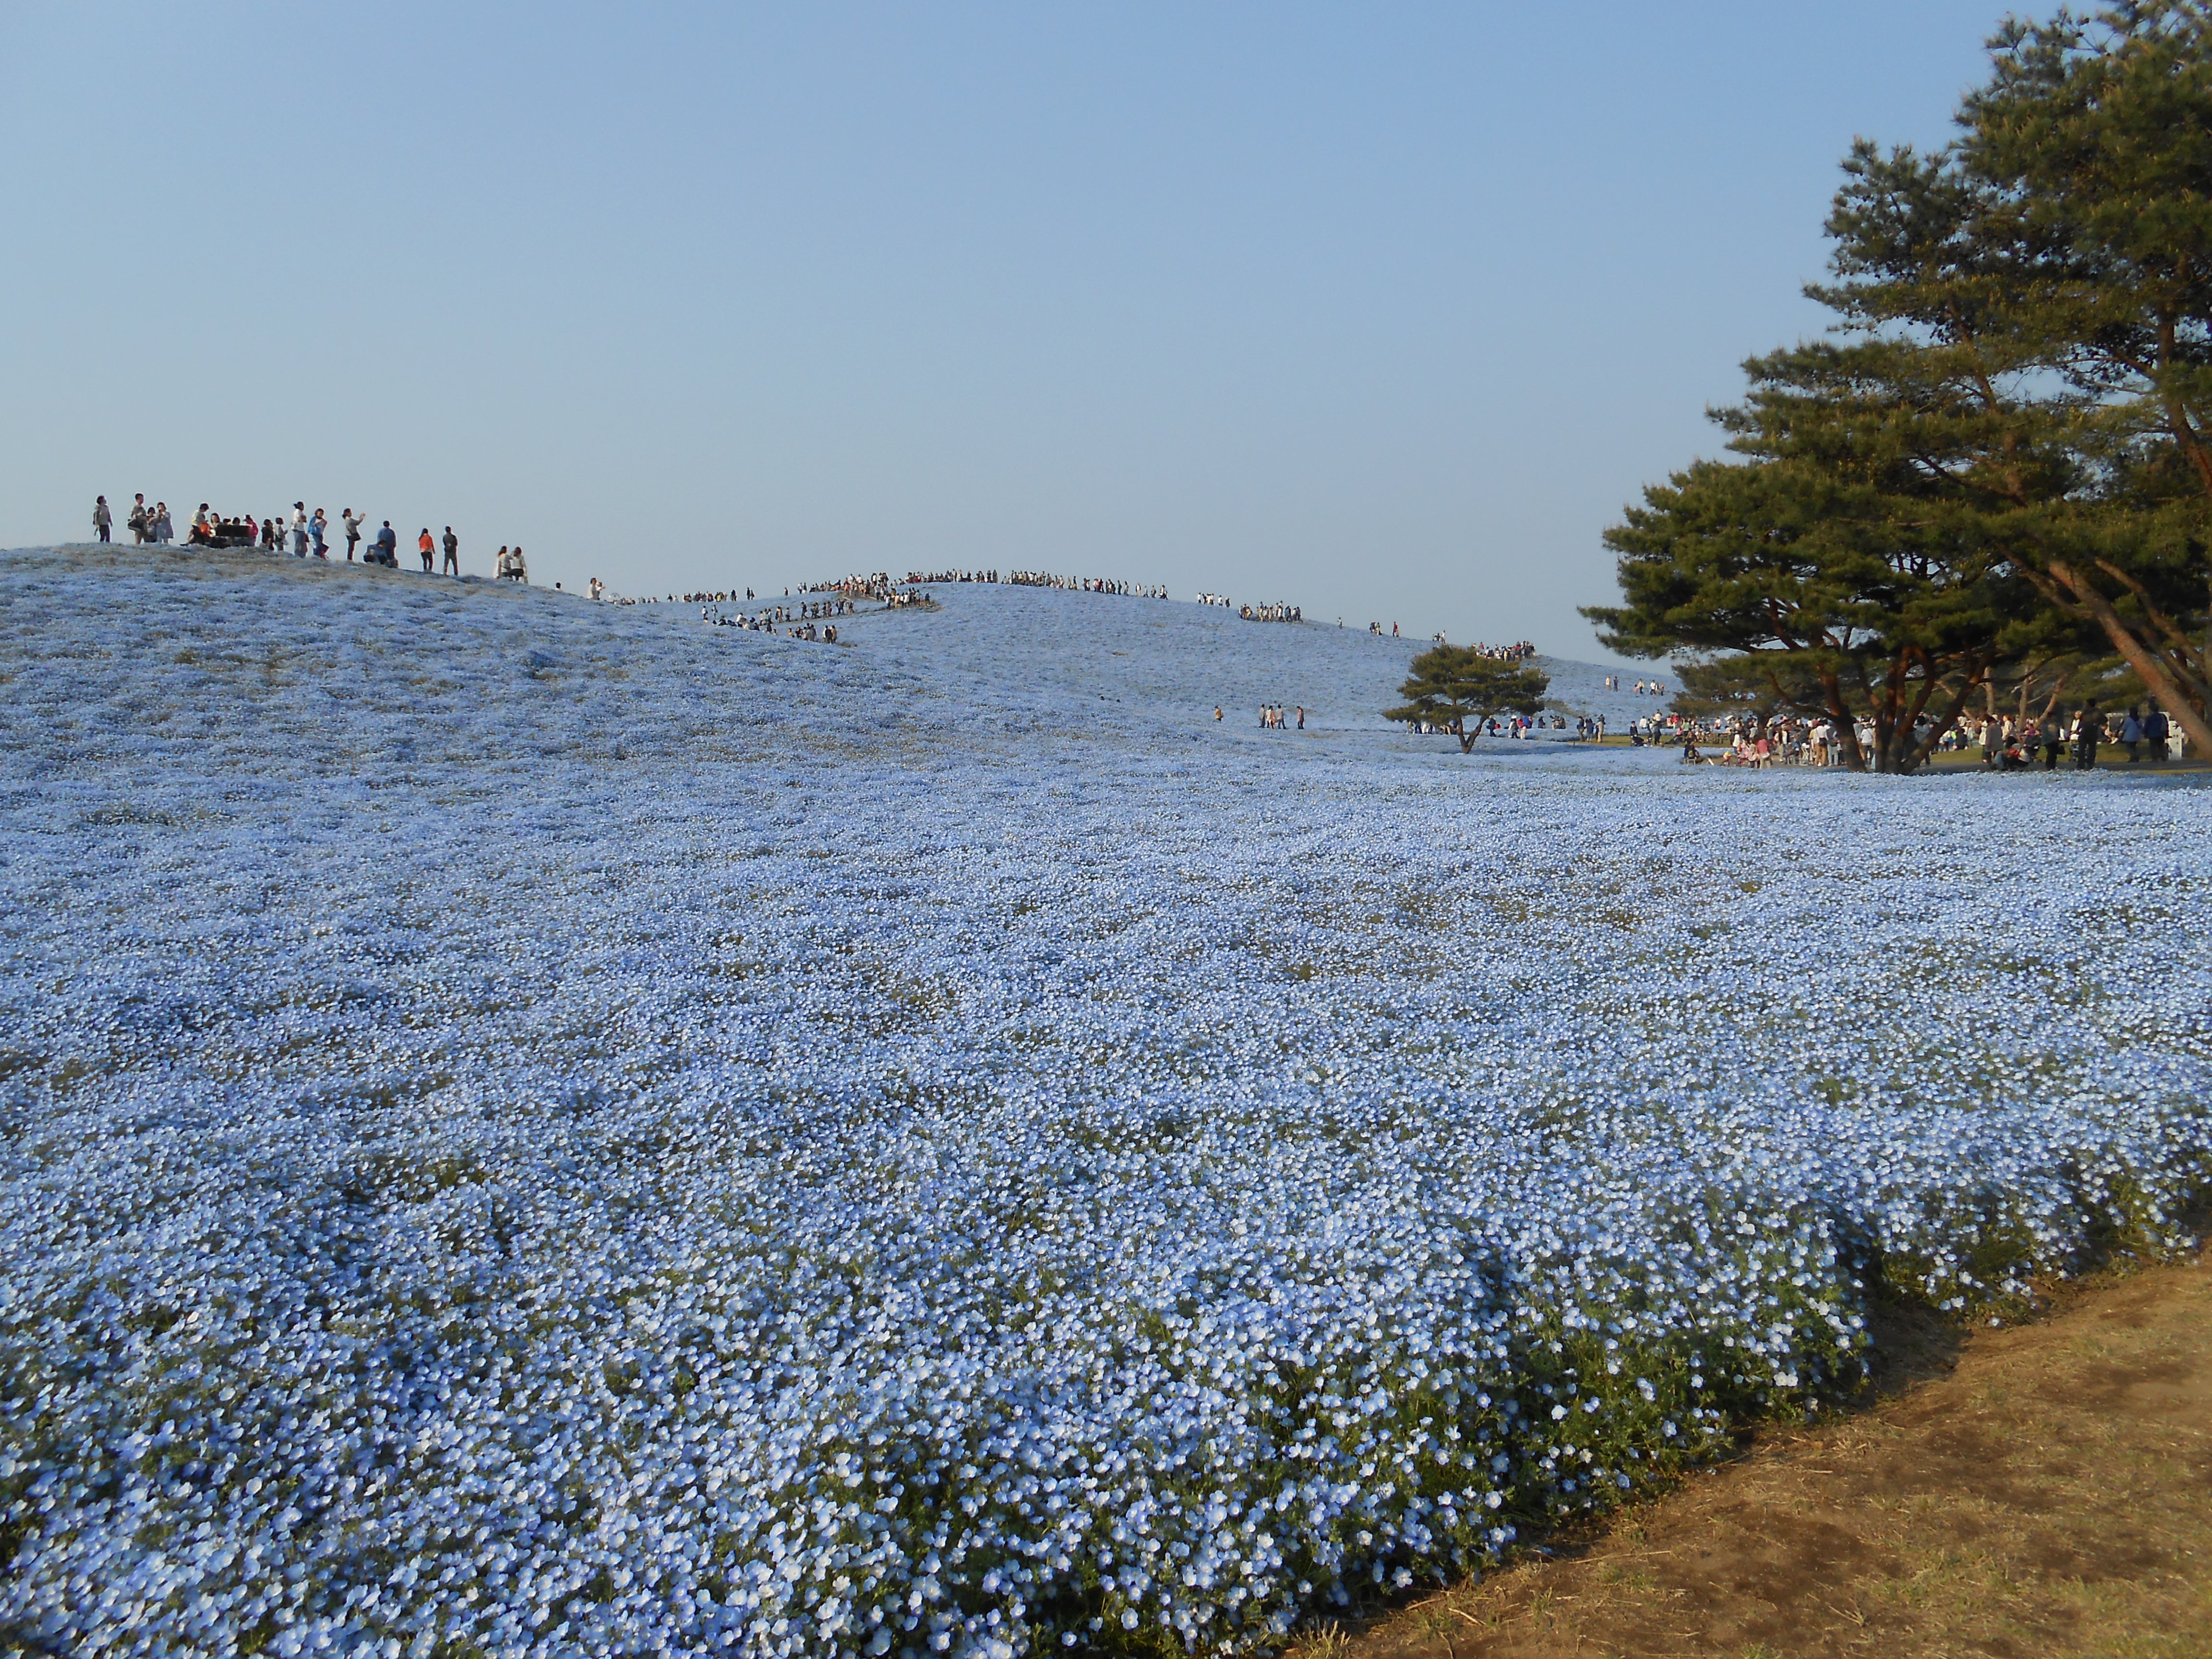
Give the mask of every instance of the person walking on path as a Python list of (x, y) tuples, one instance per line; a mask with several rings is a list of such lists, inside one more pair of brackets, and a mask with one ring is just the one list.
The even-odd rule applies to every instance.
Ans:
[(111, 540), (112, 514), (103, 494), (96, 496), (93, 519), (97, 541), (101, 544), (108, 544)]
[(421, 530), (418, 538), (418, 550), (422, 562), (423, 574), (433, 574), (435, 545), (431, 533), (426, 526)]
[(442, 539), (444, 561), (442, 573), (458, 577), (459, 574), (458, 562), (459, 538), (451, 526), (447, 526), (444, 530)]
[(344, 525), (347, 562), (355, 562), (356, 546), (362, 538), (361, 527), (366, 516), (354, 514), (349, 507), (342, 510), (342, 521)]

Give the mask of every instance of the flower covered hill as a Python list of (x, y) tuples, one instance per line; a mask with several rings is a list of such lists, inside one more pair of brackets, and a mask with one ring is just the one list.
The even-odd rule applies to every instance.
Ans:
[[(942, 610), (854, 618), (846, 649), (700, 625), (696, 613), (254, 557), (58, 551), (1, 556), (1, 1059), (0, 1632), (49, 1653), (899, 1653), (1267, 1648), (1307, 1609), (1470, 1566), (1707, 1447), (1728, 1422), (1848, 1384), (1878, 1281), (1966, 1310), (2120, 1239), (2166, 1243), (2210, 1171), (2207, 793), (2182, 778), (1874, 778), (1680, 769), (1662, 757), (1526, 743), (1458, 754), (1376, 726), (1412, 647), (1164, 603), (1007, 587), (941, 589)], [(1322, 734), (1255, 730), (1261, 700), (1308, 704)]]

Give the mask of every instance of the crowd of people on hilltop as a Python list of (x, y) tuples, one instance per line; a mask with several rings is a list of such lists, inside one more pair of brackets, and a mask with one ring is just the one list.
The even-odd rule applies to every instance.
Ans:
[(1061, 575), (1034, 571), (1016, 571), (1008, 574), (1006, 580), (1012, 585), (1165, 600), (1170, 595), (1165, 585), (1142, 585), (1107, 579)]
[[(203, 501), (192, 515), (184, 544), (211, 550), (252, 550), (301, 558), (330, 559), (332, 523), (324, 507), (309, 511), (301, 501), (288, 511), (282, 508), (258, 518), (252, 513), (226, 514)], [(340, 514), (346, 562), (398, 569), (399, 537), (388, 519), (372, 534), (363, 535), (368, 516), (346, 507)], [(148, 505), (143, 492), (135, 495), (123, 524), (136, 546), (167, 546), (176, 541), (173, 516), (164, 501)], [(442, 574), (459, 577), (459, 538), (449, 524), (437, 536), (425, 525), (414, 543), (424, 574), (437, 574), (442, 552)], [(495, 560), (495, 573), (501, 579), (528, 582), (521, 547), (501, 547)], [(104, 544), (112, 540), (113, 516), (104, 495), (96, 497), (93, 517), (96, 539)]]
[[(701, 618), (709, 624), (780, 635), (792, 639), (836, 644), (842, 640), (836, 619), (858, 616), (862, 598), (878, 597), (884, 610), (933, 604), (928, 591), (877, 584), (874, 579), (852, 579), (833, 583), (802, 585), (798, 592), (829, 593), (833, 597), (812, 600), (800, 598), (796, 604), (770, 604), (751, 612), (725, 613), (718, 607), (738, 601), (734, 591), (685, 595), (685, 599), (702, 604)], [(743, 597), (747, 603), (755, 600), (753, 590), (747, 588)]]
[(780, 635), (793, 639), (835, 644), (840, 641), (839, 629), (830, 617), (851, 614), (851, 606), (848, 601), (804, 602), (797, 607), (781, 605), (767, 607), (757, 612), (726, 615), (710, 605), (701, 611), (702, 619), (709, 624)]
[(1284, 604), (1255, 605), (1247, 605), (1239, 607), (1238, 613), (1243, 619), (1271, 622), (1304, 622), (1302, 608)]

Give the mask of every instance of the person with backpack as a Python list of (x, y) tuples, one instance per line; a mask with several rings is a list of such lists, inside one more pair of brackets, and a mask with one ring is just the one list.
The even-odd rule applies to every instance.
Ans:
[(459, 574), (458, 563), (459, 538), (449, 525), (444, 530), (442, 539), (444, 558), (443, 573), (458, 577)]

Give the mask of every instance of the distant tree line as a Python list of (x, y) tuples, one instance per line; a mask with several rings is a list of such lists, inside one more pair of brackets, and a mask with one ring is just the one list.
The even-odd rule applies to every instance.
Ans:
[(1617, 555), (1622, 603), (1585, 610), (1615, 651), (1675, 659), (1686, 699), (1701, 707), (1832, 717), (1856, 768), (1910, 773), (1966, 710), (2055, 702), (2070, 682), (2114, 696), (2152, 696), (2186, 730), (2193, 754), (2212, 754), (2212, 6), (2201, 0), (2148, 0), (2007, 25), (1990, 43), (1992, 74), (1961, 103), (1955, 140), (1936, 154), (1856, 143), (1828, 221), (1832, 280), (1806, 291), (1835, 314), (1831, 337), (1749, 360), (1744, 400), (1713, 413), (1735, 459), (1698, 461), (1650, 489), (1605, 538)]

